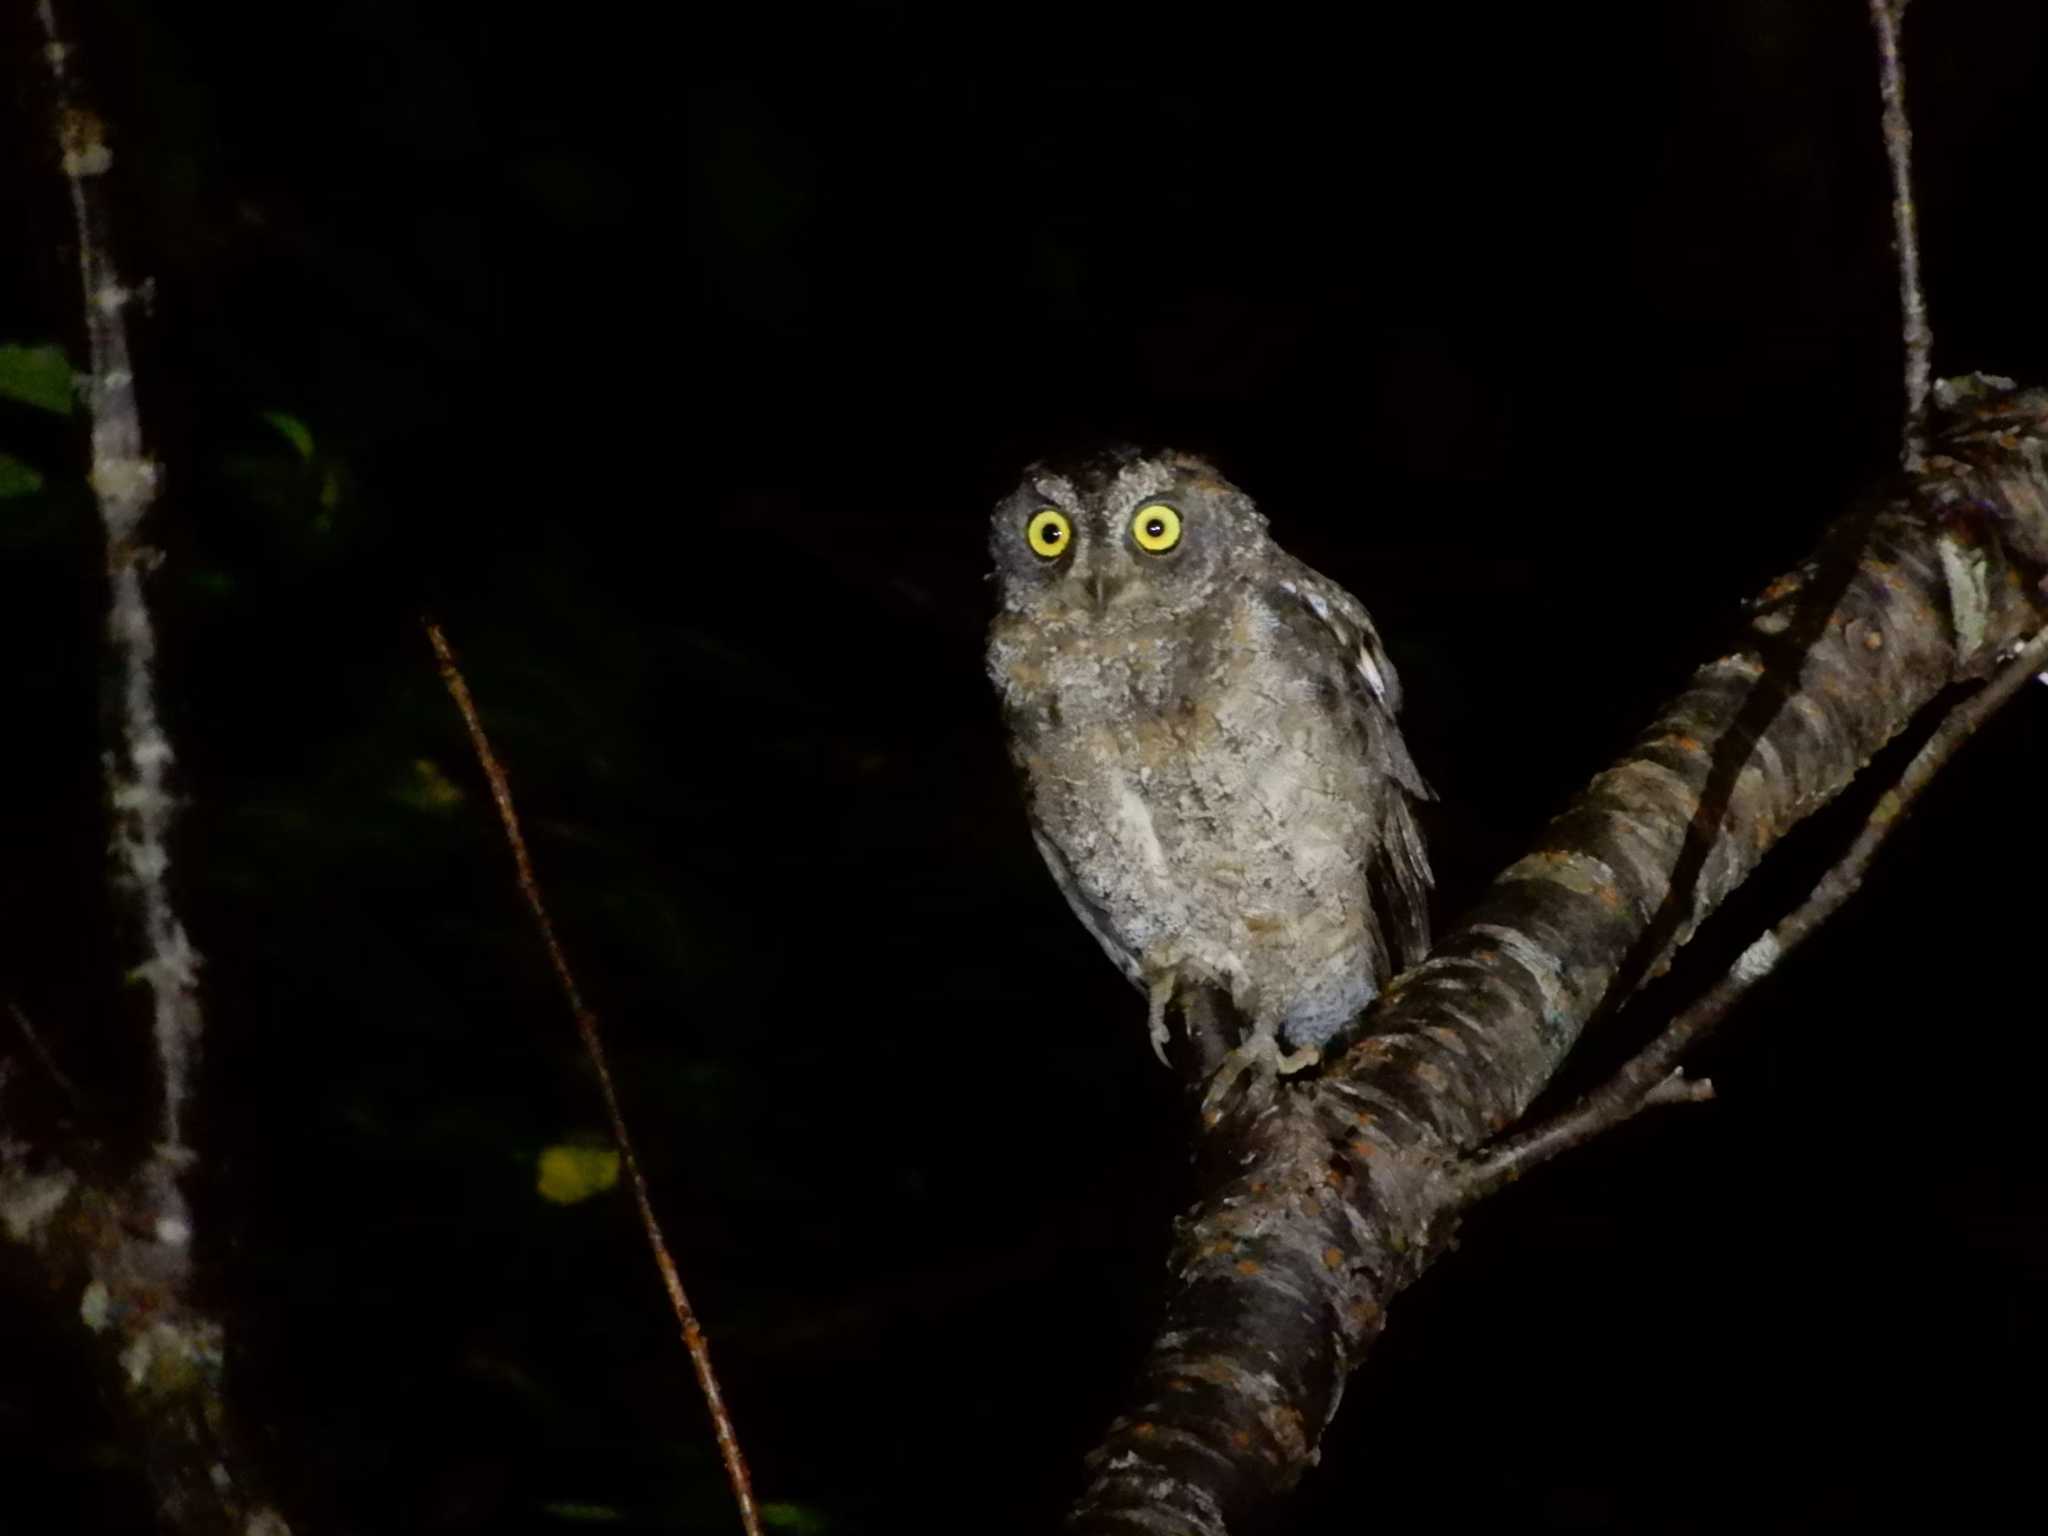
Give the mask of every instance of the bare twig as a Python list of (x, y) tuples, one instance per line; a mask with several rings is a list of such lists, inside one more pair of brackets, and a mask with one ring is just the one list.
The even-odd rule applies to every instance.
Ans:
[(1501, 1143), (1473, 1161), (1461, 1182), (1465, 1199), (1477, 1199), (1564, 1151), (1584, 1143), (1654, 1103), (1694, 1101), (1712, 1096), (1711, 1084), (1686, 1080), (1676, 1066), (1681, 1055), (1712, 1031), (1756, 982), (1830, 918), (1857, 890), (1879, 850), (1927, 786), (1969, 737), (2048, 664), (2048, 629), (2043, 629), (1980, 691), (1953, 707), (1895, 784), (1885, 792), (1843, 858), (1828, 871), (1802, 905), (1748, 947), (1712, 989), (1674, 1019), (1658, 1037), (1605, 1084), (1558, 1117)]
[(1905, 363), (1905, 404), (1902, 457), (1906, 470), (1916, 473), (1922, 468), (1926, 449), (1932, 337), (1920, 275), (1916, 209), (1912, 194), (1911, 171), (1912, 134), (1904, 99), (1904, 69), (1899, 47), (1899, 28), (1910, 0), (1867, 0), (1880, 57), (1884, 136), (1891, 177)]
[(42, 1040), (25, 1011), (17, 1003), (10, 1001), (7, 1006), (10, 1014), (42, 1066), (75, 1109), (83, 1108), (83, 1100), (77, 1089), (58, 1064), (54, 1056)]
[(584, 1002), (545, 906), (523, 837), (506, 774), (491, 745), (470, 692), (442, 629), (431, 618), (423, 622), (444, 682), (464, 721), (475, 753), (489, 783), (514, 860), (518, 882), (568, 1002), (584, 1046), (598, 1078), (610, 1126), (646, 1234), (704, 1397), (747, 1536), (760, 1536), (761, 1529), (749, 1472), (713, 1366), (706, 1337), (689, 1301), (662, 1232), (618, 1100), (595, 1016)]

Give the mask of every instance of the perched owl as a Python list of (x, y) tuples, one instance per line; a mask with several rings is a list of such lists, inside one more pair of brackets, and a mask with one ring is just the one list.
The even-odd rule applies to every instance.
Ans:
[(1248, 1032), (1210, 1088), (1210, 1101), (1253, 1060), (1291, 1071), (1316, 1059), (1322, 1046), (1427, 946), (1429, 869), (1414, 810), (1430, 794), (1398, 732), (1399, 684), (1365, 609), (1349, 594), (1277, 547), (1253, 501), (1196, 456), (1117, 450), (1062, 469), (1034, 466), (993, 514), (992, 545), (1001, 607), (991, 626), (987, 664), (1003, 703), (1037, 845), (1076, 915), (1134, 984), (1149, 995), (1152, 1041), (1164, 1060), (1166, 1006), (1184, 986), (1226, 992)]

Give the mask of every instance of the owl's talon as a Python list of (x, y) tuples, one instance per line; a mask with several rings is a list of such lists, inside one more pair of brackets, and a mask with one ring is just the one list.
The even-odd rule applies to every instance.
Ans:
[(1256, 1031), (1242, 1043), (1227, 1054), (1212, 1075), (1202, 1101), (1201, 1111), (1204, 1126), (1214, 1126), (1221, 1117), (1222, 1107), (1239, 1078), (1250, 1069), (1263, 1068), (1276, 1078), (1292, 1075), (1318, 1063), (1322, 1054), (1316, 1045), (1307, 1045), (1290, 1052), (1282, 1052), (1274, 1033)]
[(1275, 1051), (1274, 1064), (1279, 1076), (1289, 1076), (1319, 1064), (1321, 1057), (1320, 1047), (1313, 1045), (1305, 1045), (1291, 1052), (1281, 1053)]
[(1211, 1076), (1202, 1101), (1201, 1116), (1204, 1127), (1213, 1127), (1221, 1118), (1222, 1108), (1238, 1080), (1245, 1072), (1262, 1064), (1277, 1065), (1277, 1044), (1271, 1035), (1255, 1034), (1227, 1054)]
[(1175, 989), (1174, 978), (1169, 975), (1153, 981), (1149, 988), (1148, 1028), (1152, 1046), (1162, 1065), (1172, 1067), (1166, 1051), (1170, 1036), (1165, 1014)]

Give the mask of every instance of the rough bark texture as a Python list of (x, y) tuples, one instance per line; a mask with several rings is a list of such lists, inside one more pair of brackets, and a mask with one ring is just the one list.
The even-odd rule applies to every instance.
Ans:
[(1765, 589), (1734, 649), (1703, 667), (1622, 758), (1596, 777), (1421, 964), (1399, 978), (1365, 1018), (1367, 1034), (1315, 1081), (1269, 1085), (1208, 1137), (1206, 1195), (1176, 1233), (1167, 1316), (1121, 1416), (1090, 1459), (1092, 1479), (1071, 1520), (1079, 1532), (1218, 1533), (1240, 1528), (1311, 1466), (1346, 1379), (1384, 1325), (1386, 1305), (1442, 1251), (1459, 1215), (1452, 1173), (1461, 1157), (1514, 1123), (1556, 1071), (1598, 1005), (1648, 980), (1789, 828), (1842, 790), (1863, 764), (1949, 683), (1983, 674), (2048, 615), (2048, 395), (1971, 379), (1948, 389), (1946, 430), (1922, 472), (1891, 497), (1843, 518), (1813, 558)]
[(162, 1242), (155, 1228), (164, 1202), (152, 1185), (165, 1175), (152, 1159), (129, 1184), (99, 1183), (91, 1157), (60, 1158), (33, 1152), (11, 1136), (0, 1136), (0, 1228), (37, 1259), (61, 1313), (70, 1316), (90, 1334), (107, 1368), (104, 1381), (152, 1493), (161, 1527), (180, 1536), (290, 1536), (287, 1524), (261, 1493), (245, 1435), (223, 1386), (224, 1320), (193, 1300), (185, 1247)]

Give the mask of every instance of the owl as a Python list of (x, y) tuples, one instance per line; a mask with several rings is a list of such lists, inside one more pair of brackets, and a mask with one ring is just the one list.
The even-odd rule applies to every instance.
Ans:
[(1064, 467), (1033, 466), (993, 513), (991, 540), (1000, 605), (990, 630), (986, 663), (1001, 701), (1036, 843), (1073, 912), (1147, 1000), (1152, 1045), (1165, 1060), (1167, 1005), (1199, 988), (1228, 996), (1243, 1035), (1212, 1079), (1206, 1107), (1250, 1064), (1297, 1071), (1372, 1000), (1394, 972), (1426, 951), (1431, 877), (1415, 811), (1430, 793), (1397, 729), (1399, 682), (1364, 607), (1347, 592), (1280, 549), (1253, 501), (1199, 457), (1120, 449)]

